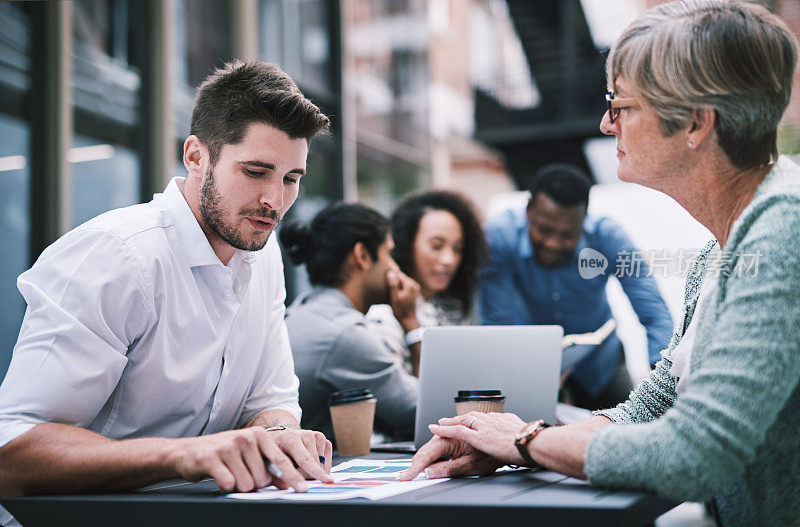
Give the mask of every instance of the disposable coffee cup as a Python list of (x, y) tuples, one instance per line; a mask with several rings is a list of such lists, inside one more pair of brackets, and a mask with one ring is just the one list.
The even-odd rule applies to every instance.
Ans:
[(486, 413), (491, 412), (503, 413), (504, 409), (505, 396), (503, 396), (500, 390), (460, 390), (454, 400), (456, 404), (456, 411), (457, 415), (462, 415), (472, 411), (482, 412)]
[(364, 455), (370, 453), (370, 440), (373, 428), (376, 400), (373, 394), (366, 388), (334, 392), (329, 399), (330, 411), (338, 454), (343, 456)]

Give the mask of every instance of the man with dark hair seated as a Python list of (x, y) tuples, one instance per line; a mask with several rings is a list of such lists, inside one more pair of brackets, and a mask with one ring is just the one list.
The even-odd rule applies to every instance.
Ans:
[[(638, 250), (621, 227), (609, 218), (587, 215), (591, 180), (582, 170), (569, 165), (553, 164), (540, 169), (534, 176), (530, 190), (531, 197), (525, 210), (508, 210), (489, 220), (486, 231), (490, 254), (481, 276), (480, 315), (484, 324), (558, 324), (569, 334), (595, 331), (613, 316), (604, 291), (609, 276), (616, 275), (647, 332), (650, 367), (660, 360), (660, 351), (666, 347), (671, 336), (672, 322), (668, 311), (644, 260), (631, 272), (617, 268)], [(612, 406), (626, 399), (633, 386), (625, 364), (622, 343), (613, 333), (599, 348), (575, 366), (565, 384), (574, 404), (592, 410)], [(588, 273), (580, 273), (579, 257), (589, 257), (599, 264), (604, 258), (608, 267)]]
[(373, 304), (391, 304), (396, 316), (402, 316), (400, 310), (414, 311), (420, 286), (401, 272), (391, 255), (393, 245), (388, 220), (374, 210), (358, 204), (336, 203), (320, 211), (308, 227), (296, 222), (286, 224), (280, 233), (281, 242), (295, 264), (305, 263), (313, 290), (296, 298), (287, 311), (286, 322), (300, 384), (300, 404), (303, 410), (303, 426), (322, 431), (333, 440), (331, 417), (328, 408), (329, 397), (335, 391), (367, 388), (376, 396), (375, 428), (395, 439), (407, 439), (413, 432), (419, 380), (405, 369), (400, 359), (367, 324), (366, 313)]
[[(329, 120), (276, 65), (260, 62), (235, 62), (215, 72), (199, 88), (183, 153), (186, 178), (175, 178), (151, 202), (107, 212), (68, 232), (44, 251), (33, 266), (18, 278), (18, 286), (28, 305), (7, 376), (0, 390), (0, 495), (125, 490), (173, 478), (197, 480), (211, 475), (223, 492), (252, 490), (270, 483), (306, 491), (305, 475), (330, 481), (331, 445), (321, 433), (299, 429), (298, 385), (283, 319), (285, 294), (281, 254), (272, 232), (298, 196), (298, 181), (305, 171), (309, 140), (328, 129)], [(0, 508), (0, 523), (8, 525), (9, 517)]]

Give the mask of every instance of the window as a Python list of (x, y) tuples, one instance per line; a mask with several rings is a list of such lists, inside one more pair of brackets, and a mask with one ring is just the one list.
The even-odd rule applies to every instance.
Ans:
[(330, 39), (327, 2), (323, 0), (263, 0), (261, 4), (260, 47), (263, 59), (277, 64), (300, 85), (318, 91), (330, 89)]
[(24, 300), (16, 288), (16, 279), (28, 266), (28, 250), (30, 239), (29, 208), (30, 168), (29, 158), (30, 122), (23, 102), (30, 89), (31, 53), (30, 19), (23, 4), (19, 2), (1, 2), (0, 7), (0, 138), (0, 237), (3, 241), (4, 255), (0, 262), (0, 373), (1, 380), (5, 375), (19, 331), (25, 308)]
[(131, 6), (128, 0), (78, 0), (73, 4), (74, 42), (73, 71), (73, 97), (75, 112), (75, 133), (69, 154), (72, 182), (71, 226), (76, 226), (107, 210), (133, 204), (139, 201), (139, 181), (138, 128), (140, 124), (140, 73), (129, 37), (138, 33), (131, 30)]
[(28, 165), (29, 122), (0, 113), (0, 136), (4, 138), (0, 143), (0, 237), (3, 241), (4, 256), (0, 261), (0, 328), (0, 378), (4, 376), (10, 361), (11, 353), (17, 338), (25, 306), (24, 300), (16, 288), (16, 277), (28, 267), (29, 223), (29, 193), (30, 177)]
[(138, 202), (139, 176), (139, 157), (136, 151), (120, 145), (110, 144), (93, 137), (81, 135), (75, 135), (69, 154), (70, 166), (72, 170), (72, 225), (76, 226), (108, 210), (127, 206)]
[(230, 52), (228, 46), (228, 3), (220, 0), (178, 0), (174, 8), (176, 12), (173, 17), (175, 25), (173, 56), (175, 69), (175, 77), (173, 85), (173, 95), (175, 107), (176, 142), (182, 143), (189, 136), (191, 112), (193, 106), (196, 87), (212, 72), (230, 60)]

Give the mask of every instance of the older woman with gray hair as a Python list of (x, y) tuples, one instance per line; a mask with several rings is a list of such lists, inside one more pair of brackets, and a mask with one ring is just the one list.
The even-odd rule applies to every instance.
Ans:
[(687, 278), (683, 314), (657, 368), (617, 407), (596, 412), (595, 417), (567, 426), (545, 428), (541, 421), (527, 424), (512, 414), (472, 414), (442, 420), (431, 428), (436, 436), (418, 452), (404, 478), (411, 478), (424, 469), (429, 477), (490, 472), (505, 464), (541, 466), (603, 486), (648, 489), (675, 500), (711, 501), (720, 525), (800, 525), (800, 269), (800, 167), (776, 153), (777, 125), (789, 101), (798, 52), (796, 41), (783, 21), (758, 5), (715, 0), (662, 4), (639, 15), (613, 46), (607, 61), (608, 108), (600, 130), (617, 138), (618, 178), (659, 190), (675, 199), (715, 236), (695, 261)]

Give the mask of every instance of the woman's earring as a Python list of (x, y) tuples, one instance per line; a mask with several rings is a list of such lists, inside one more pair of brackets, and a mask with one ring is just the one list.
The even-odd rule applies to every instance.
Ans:
[(691, 149), (695, 148), (694, 147), (694, 142), (695, 141), (691, 140), (688, 143), (688, 147)]

